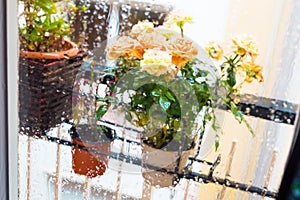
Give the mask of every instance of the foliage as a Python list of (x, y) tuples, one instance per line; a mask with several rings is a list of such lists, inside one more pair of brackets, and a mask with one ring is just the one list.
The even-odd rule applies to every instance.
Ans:
[[(183, 28), (186, 22), (191, 22), (191, 17), (171, 16), (164, 25), (158, 26), (148, 21), (139, 22), (133, 26), (129, 36), (120, 36), (108, 49), (108, 59), (116, 60), (116, 65), (111, 72), (115, 75), (116, 84), (112, 85), (111, 90), (114, 95), (127, 93), (130, 99), (129, 104), (122, 101), (111, 101), (106, 98), (101, 100), (107, 102), (106, 106), (100, 107), (97, 112), (97, 118), (101, 118), (112, 104), (116, 102), (125, 108), (126, 119), (145, 129), (146, 134), (143, 139), (147, 143), (156, 148), (162, 148), (174, 139), (178, 141), (187, 140), (192, 141), (195, 128), (194, 122), (199, 114), (204, 110), (203, 129), (207, 121), (211, 121), (214, 129), (218, 129), (218, 117), (214, 111), (221, 105), (226, 105), (228, 109), (240, 123), (244, 123), (253, 135), (253, 131), (239, 108), (239, 96), (242, 85), (251, 82), (255, 79), (263, 82), (262, 67), (256, 64), (255, 60), (258, 55), (257, 45), (249, 35), (240, 35), (232, 38), (230, 52), (225, 55), (222, 46), (215, 42), (209, 42), (205, 48), (206, 56), (214, 59), (208, 63), (206, 57), (198, 57), (201, 48), (197, 48), (192, 41), (184, 37)], [(181, 30), (179, 35), (171, 30), (173, 23)], [(217, 135), (215, 144), (216, 150), (219, 146), (219, 136)], [(197, 97), (195, 101), (191, 100), (193, 96)], [(134, 86), (140, 83), (146, 83), (139, 86)], [(147, 82), (145, 77), (151, 77)], [(191, 120), (193, 125), (187, 125)], [(173, 88), (172, 83), (178, 84)], [(159, 106), (153, 109), (153, 105)]]
[(72, 32), (71, 25), (71, 20), (73, 15), (77, 9), (70, 1), (66, 1), (67, 9), (63, 9), (62, 2), (59, 2), (59, 0), (23, 0), (24, 10), (20, 13), (19, 36), (21, 49), (28, 51), (43, 52), (49, 52), (58, 51), (62, 49), (61, 41)]

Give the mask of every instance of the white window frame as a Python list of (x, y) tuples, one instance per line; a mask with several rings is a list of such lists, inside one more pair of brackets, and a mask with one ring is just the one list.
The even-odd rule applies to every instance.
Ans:
[(9, 169), (9, 200), (18, 200), (18, 161), (17, 157), (18, 153), (18, 145), (17, 141), (18, 133), (18, 80), (18, 33), (17, 25), (18, 19), (18, 0), (6, 0), (6, 4), (7, 14), (6, 19), (7, 27), (6, 31), (7, 35), (7, 74), (8, 82), (7, 86), (8, 94), (8, 131), (9, 135), (8, 139)]

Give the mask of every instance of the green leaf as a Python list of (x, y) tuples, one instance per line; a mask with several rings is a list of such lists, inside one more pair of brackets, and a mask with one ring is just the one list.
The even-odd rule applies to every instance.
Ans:
[(219, 140), (215, 140), (215, 151), (217, 151), (220, 145)]
[(82, 11), (87, 11), (88, 9), (88, 7), (84, 5), (81, 7)]
[(159, 88), (155, 88), (155, 89), (151, 91), (151, 95), (155, 97), (158, 97), (162, 95), (160, 94), (162, 94), (160, 89)]
[(228, 73), (228, 77), (227, 82), (229, 86), (233, 87), (236, 83), (235, 73), (234, 73), (233, 69), (228, 69), (227, 72)]
[(131, 121), (132, 120), (132, 116), (130, 112), (126, 112), (125, 114), (125, 118), (127, 121)]
[(205, 113), (204, 118), (205, 120), (210, 121), (212, 120), (212, 115), (211, 117), (210, 113)]
[(242, 122), (243, 121), (248, 129), (254, 138), (255, 134), (251, 126), (243, 116)]
[(212, 127), (214, 131), (218, 131), (216, 130), (220, 129), (220, 127), (217, 122), (217, 118), (215, 114), (216, 113), (213, 113), (212, 118)]
[(221, 63), (220, 69), (221, 67), (221, 71), (223, 71), (225, 67), (224, 63), (222, 65)]
[(208, 92), (208, 88), (205, 84), (195, 83), (197, 84), (193, 84), (195, 85), (193, 86), (196, 91), (200, 92), (204, 92), (204, 93)]
[(216, 135), (215, 138), (215, 151), (217, 151), (220, 145), (220, 140), (219, 135)]
[(230, 102), (231, 112), (232, 110), (233, 115), (237, 118), (240, 123), (242, 122), (243, 118), (243, 114), (238, 108), (235, 104), (234, 102)]
[(179, 129), (181, 125), (181, 121), (178, 119), (174, 119), (173, 124), (173, 126), (175, 130)]
[(234, 102), (230, 102), (230, 104), (231, 110), (233, 114), (239, 122), (240, 123), (242, 123), (243, 122), (251, 133), (253, 137), (254, 136), (255, 136), (254, 132), (251, 126), (247, 121), (244, 116), (244, 115), (238, 108), (235, 104)]
[(165, 96), (161, 96), (159, 100), (159, 102), (160, 106), (164, 109), (163, 110), (167, 111), (166, 110), (170, 107), (171, 103), (167, 97)]
[(55, 22), (51, 23), (49, 27), (48, 28), (49, 31), (57, 29), (58, 25), (58, 23), (56, 20)]
[(96, 114), (96, 120), (100, 119), (108, 110), (109, 106), (107, 104), (103, 104), (105, 105), (102, 105), (97, 109)]
[(176, 102), (176, 100), (173, 95), (170, 91), (167, 91), (166, 94), (165, 94), (168, 99), (174, 102)]
[(134, 97), (133, 95), (133, 101), (135, 105), (141, 104), (144, 105), (146, 104), (146, 99), (143, 98), (143, 97), (135, 95)]
[(57, 8), (55, 4), (46, 0), (37, 0), (36, 3), (41, 9), (50, 14), (54, 14), (57, 13)]
[(39, 41), (41, 38), (38, 31), (35, 29), (33, 29), (30, 35), (30, 38), (28, 38), (32, 41)]
[(51, 20), (49, 15), (44, 16), (46, 17), (43, 23), (42, 22), (42, 26), (46, 29), (51, 25)]

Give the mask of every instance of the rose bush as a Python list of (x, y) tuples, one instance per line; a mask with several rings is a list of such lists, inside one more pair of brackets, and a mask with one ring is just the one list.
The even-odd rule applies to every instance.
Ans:
[[(152, 132), (151, 136), (148, 135), (145, 139), (152, 147), (161, 148), (172, 140), (179, 140), (183, 138), (192, 140), (195, 126), (189, 124), (192, 120), (192, 124), (199, 113), (204, 111), (202, 132), (207, 121), (211, 121), (214, 129), (218, 128), (215, 111), (221, 104), (227, 106), (232, 113), (240, 123), (244, 122), (253, 135), (252, 129), (245, 119), (243, 113), (239, 110), (237, 98), (240, 93), (241, 86), (245, 83), (249, 83), (255, 79), (263, 82), (262, 67), (255, 62), (258, 55), (257, 45), (251, 37), (246, 35), (236, 36), (231, 39), (232, 50), (226, 53), (218, 42), (209, 42), (204, 51), (189, 39), (184, 36), (183, 28), (186, 22), (191, 22), (191, 16), (180, 16), (176, 14), (173, 16), (169, 16), (164, 25), (158, 25), (147, 20), (138, 22), (127, 36), (121, 36), (108, 47), (108, 59), (115, 60), (115, 66), (111, 67), (109, 72), (114, 74), (116, 82), (111, 87), (110, 93), (121, 94), (127, 91), (130, 99), (125, 110), (126, 119), (130, 120), (138, 126), (145, 128), (146, 132)], [(110, 105), (114, 104), (117, 100), (110, 96), (99, 100), (107, 103), (97, 110), (98, 119), (104, 115)], [(171, 30), (173, 23), (181, 30), (179, 34)], [(216, 61), (217, 67), (212, 62), (208, 63), (206, 57)], [(205, 58), (199, 56), (199, 51), (206, 53)], [(159, 105), (159, 109), (154, 109), (153, 105)], [(242, 82), (237, 80), (242, 74)], [(116, 104), (125, 105), (124, 101)], [(192, 100), (188, 99), (194, 96), (196, 98)], [(216, 140), (216, 149), (218, 146), (218, 140)]]

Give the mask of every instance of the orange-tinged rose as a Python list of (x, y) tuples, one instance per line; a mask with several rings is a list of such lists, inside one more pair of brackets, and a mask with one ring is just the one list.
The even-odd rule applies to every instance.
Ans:
[(148, 21), (149, 20), (143, 20), (145, 21), (140, 21), (132, 27), (130, 34), (132, 37), (136, 38), (142, 34), (146, 33), (150, 33), (154, 31), (154, 25), (153, 23)]
[(174, 64), (179, 67), (184, 65), (185, 63), (190, 61), (196, 57), (198, 53), (198, 51), (197, 49), (192, 42), (183, 38), (178, 38), (173, 42), (168, 45), (168, 51), (169, 49), (172, 53), (172, 58), (173, 64)]
[(138, 40), (145, 50), (146, 49), (155, 49), (166, 50), (167, 42), (167, 38), (160, 33), (161, 32), (155, 31), (150, 33), (146, 32), (138, 36), (137, 40)]
[(113, 60), (118, 58), (121, 56), (122, 56), (129, 58), (134, 58), (141, 59), (143, 55), (144, 50), (140, 43), (138, 41), (131, 38), (127, 36), (122, 36), (108, 48), (108, 59), (112, 59)]
[(178, 66), (178, 70), (180, 70), (181, 66), (184, 66), (188, 61), (184, 58), (178, 55), (174, 54), (172, 56), (172, 63), (177, 66)]

